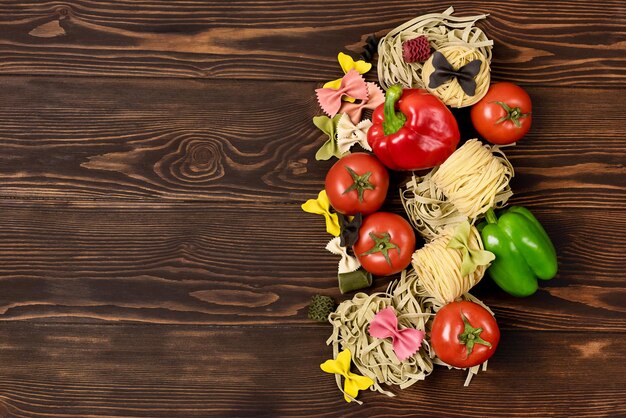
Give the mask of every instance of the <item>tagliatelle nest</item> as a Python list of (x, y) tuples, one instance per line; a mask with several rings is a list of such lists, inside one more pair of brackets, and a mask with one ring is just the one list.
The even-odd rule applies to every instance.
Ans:
[(445, 47), (456, 46), (464, 46), (478, 50), (485, 58), (488, 65), (491, 61), (493, 43), (482, 30), (475, 26), (476, 21), (486, 18), (487, 14), (462, 17), (451, 16), (455, 9), (451, 7), (442, 13), (434, 13), (420, 16), (397, 27), (380, 40), (378, 50), (379, 57), (377, 66), (379, 82), (385, 90), (392, 85), (400, 83), (403, 87), (412, 88), (425, 88), (422, 78), (422, 72), (423, 64), (419, 62), (406, 63), (403, 58), (403, 43), (408, 40), (416, 38), (422, 35), (426, 36), (432, 48), (438, 50)]
[[(455, 226), (449, 226), (440, 233), (436, 238), (413, 253), (412, 262), (416, 275), (420, 277), (419, 284), (421, 289), (433, 298), (435, 304), (442, 305), (452, 302), (462, 295), (466, 293), (481, 280), (484, 275), (488, 265), (478, 265), (472, 272), (465, 276), (461, 275), (463, 255), (460, 250), (447, 247), (455, 233)], [(474, 226), (470, 226), (468, 241), (469, 248), (473, 250), (484, 250), (480, 234)]]
[(476, 139), (468, 141), (458, 149), (440, 166), (435, 168), (423, 177), (414, 176), (401, 190), (401, 200), (411, 223), (426, 240), (432, 240), (446, 227), (467, 220), (472, 224), (491, 207), (498, 208), (505, 206), (509, 198), (513, 195), (509, 183), (514, 174), (513, 167), (499, 146), (484, 145)]
[[(341, 348), (350, 350), (353, 355), (353, 362), (360, 373), (371, 378), (375, 382), (372, 389), (390, 396), (396, 395), (383, 389), (381, 384), (396, 385), (404, 389), (425, 378), (432, 372), (434, 355), (427, 340), (423, 341), (420, 350), (405, 361), (400, 361), (394, 352), (391, 339), (381, 339), (370, 336), (368, 330), (370, 322), (378, 312), (387, 307), (393, 307), (397, 313), (399, 328), (412, 328), (425, 331), (427, 322), (431, 319), (432, 309), (423, 302), (426, 298), (416, 297), (411, 293), (393, 294), (389, 288), (387, 292), (368, 295), (364, 293), (358, 293), (350, 300), (345, 301), (338, 306), (335, 312), (331, 314), (329, 320), (333, 327), (333, 333), (326, 342), (333, 345), (333, 353), (336, 358)], [(337, 376), (338, 385), (341, 389), (340, 377)]]

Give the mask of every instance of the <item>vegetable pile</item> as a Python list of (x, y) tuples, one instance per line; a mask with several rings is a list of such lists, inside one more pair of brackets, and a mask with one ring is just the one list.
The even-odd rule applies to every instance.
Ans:
[[(376, 38), (369, 38), (361, 61), (340, 52), (337, 58), (345, 75), (315, 90), (323, 115), (314, 117), (313, 122), (324, 134), (324, 143), (316, 154), (316, 160), (338, 159), (327, 173), (323, 191), (302, 205), (303, 211), (324, 216), (327, 232), (333, 236), (325, 249), (340, 257), (337, 276), (341, 294), (370, 288), (375, 277), (401, 274), (385, 291), (369, 295), (360, 291), (337, 306), (330, 297), (316, 295), (309, 309), (310, 319), (330, 322), (334, 329), (326, 344), (332, 345), (334, 358), (321, 364), (322, 371), (333, 374), (347, 402), (357, 401), (358, 391), (368, 389), (395, 396), (381, 385), (406, 387), (427, 378), (436, 364), (468, 370), (467, 384), (495, 353), (501, 336), (493, 311), (468, 292), (487, 274), (502, 290), (516, 297), (530, 296), (538, 289), (539, 281), (552, 279), (557, 273), (556, 249), (539, 221), (528, 209), (516, 206), (505, 208), (512, 193), (509, 183), (515, 171), (500, 147), (516, 143), (530, 130), (532, 119), (531, 99), (521, 87), (506, 82), (490, 83), (491, 40), (473, 24), (487, 16), (453, 17), (451, 7), (443, 13), (421, 16), (399, 26), (378, 42), (378, 72), (382, 88), (362, 77), (373, 67), (368, 61), (376, 55)], [(390, 170), (413, 173), (400, 190), (406, 217), (381, 210), (390, 188)], [(468, 108), (478, 138), (462, 141), (459, 126), (448, 106)], [(416, 231), (426, 243), (417, 246)], [(357, 144), (363, 151), (350, 152)]]

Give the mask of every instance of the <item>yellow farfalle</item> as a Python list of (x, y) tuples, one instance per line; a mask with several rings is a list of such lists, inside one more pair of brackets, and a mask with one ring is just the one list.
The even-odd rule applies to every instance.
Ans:
[(316, 199), (309, 199), (308, 201), (301, 205), (302, 210), (308, 213), (319, 214), (324, 216), (326, 221), (326, 228), (327, 232), (334, 236), (340, 236), (340, 226), (338, 217), (336, 213), (330, 213), (330, 203), (325, 190), (322, 190)]
[(374, 384), (374, 381), (368, 377), (355, 374), (350, 372), (351, 358), (351, 354), (350, 350), (346, 349), (337, 355), (336, 360), (328, 360), (320, 365), (321, 368), (325, 373), (338, 374), (344, 377), (344, 399), (348, 402), (350, 402), (358, 396), (359, 390), (365, 390)]
[(358, 70), (359, 74), (364, 74), (368, 72), (372, 68), (372, 64), (364, 61), (365, 60), (359, 60), (355, 62), (352, 57), (341, 52), (338, 55), (338, 61), (345, 74), (352, 69)]
[[(352, 69), (354, 69), (360, 74), (364, 74), (368, 72), (372, 68), (372, 64), (366, 62), (362, 60), (354, 61), (352, 57), (339, 51), (338, 57), (338, 61), (344, 73), (345, 74)], [(339, 89), (341, 85), (341, 78), (325, 83), (323, 87), (326, 88)], [(345, 97), (344, 96), (343, 100), (351, 102), (355, 102), (355, 98)]]

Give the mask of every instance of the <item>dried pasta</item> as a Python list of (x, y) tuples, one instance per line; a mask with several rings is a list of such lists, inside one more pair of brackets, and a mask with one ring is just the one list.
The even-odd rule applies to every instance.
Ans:
[[(462, 253), (459, 249), (448, 248), (448, 244), (455, 232), (455, 226), (449, 226), (436, 238), (414, 253), (412, 259), (412, 264), (419, 279), (420, 285), (429, 296), (433, 298), (436, 305), (444, 305), (454, 301), (466, 293), (481, 280), (484, 275), (488, 265), (478, 265), (474, 271), (465, 276), (461, 276)], [(484, 250), (480, 234), (477, 229), (471, 225), (468, 240), (469, 249), (477, 250)]]
[(501, 159), (494, 156), (490, 147), (483, 144), (475, 138), (468, 141), (447, 159), (432, 176), (431, 181), (447, 197), (460, 213), (470, 219), (474, 219), (483, 214), (496, 203), (498, 193), (504, 192), (510, 195), (510, 188), (509, 183), (514, 174), (513, 166), (505, 159)]
[[(392, 283), (393, 290), (387, 290), (392, 293), (397, 307), (403, 309), (407, 304), (410, 305), (415, 303), (419, 300), (421, 304), (436, 313), (444, 305), (431, 295), (423, 286), (420, 278), (414, 268), (404, 271), (399, 281)], [(466, 369), (468, 373), (465, 381), (464, 386), (468, 386), (473, 376), (477, 374), (481, 367), (484, 372), (487, 368), (487, 361), (481, 365), (477, 365)], [(473, 302), (480, 305), (493, 315), (493, 311), (480, 300), (469, 293), (464, 293), (459, 299)], [(456, 368), (445, 363), (435, 356), (432, 360), (434, 365), (441, 365), (450, 368)], [(432, 321), (426, 323), (427, 330), (431, 330)], [(434, 353), (430, 351), (431, 355)]]
[[(384, 389), (380, 384), (396, 385), (403, 389), (425, 379), (433, 370), (433, 354), (428, 341), (424, 340), (419, 351), (405, 361), (399, 361), (395, 354), (390, 340), (371, 337), (368, 331), (369, 323), (380, 310), (390, 306), (394, 307), (398, 317), (398, 325), (402, 327), (426, 330), (427, 324), (431, 319), (431, 308), (422, 302), (427, 298), (417, 296), (410, 292), (391, 293), (393, 284), (387, 292), (368, 295), (364, 293), (357, 293), (352, 300), (345, 301), (339, 305), (335, 312), (330, 315), (329, 320), (333, 327), (333, 333), (326, 342), (333, 345), (333, 355), (336, 356), (340, 350), (348, 348), (352, 352), (354, 364), (360, 373), (373, 379), (375, 383), (372, 389), (390, 396), (396, 396), (391, 392)], [(337, 375), (337, 384), (341, 391), (341, 381)], [(407, 274), (404, 270), (402, 277)]]
[(422, 35), (426, 36), (431, 46), (436, 50), (450, 46), (464, 46), (476, 49), (485, 57), (487, 63), (491, 63), (493, 41), (489, 39), (483, 31), (475, 26), (476, 21), (486, 18), (487, 14), (461, 17), (452, 16), (454, 9), (450, 7), (442, 13), (434, 13), (421, 16), (407, 22), (390, 31), (387, 35), (380, 40), (378, 48), (379, 57), (377, 67), (379, 82), (385, 90), (392, 85), (399, 83), (404, 87), (415, 88), (425, 88), (422, 78), (422, 62), (408, 63), (404, 62), (402, 51), (402, 43)]
[[(358, 293), (354, 295), (353, 299), (342, 302), (329, 317), (329, 321), (333, 327), (333, 331), (326, 343), (332, 345), (334, 358), (343, 349), (349, 348), (353, 356), (353, 362), (360, 374), (370, 377), (375, 382), (371, 389), (389, 396), (396, 396), (393, 392), (383, 389), (382, 384), (398, 386), (404, 389), (426, 378), (433, 370), (434, 364), (449, 366), (436, 358), (427, 338), (423, 340), (421, 348), (413, 356), (402, 362), (397, 359), (390, 340), (371, 337), (368, 331), (369, 323), (379, 311), (391, 306), (396, 311), (399, 327), (430, 331), (434, 315), (443, 305), (424, 288), (415, 270), (407, 269), (402, 272), (400, 279), (391, 283), (386, 291), (372, 294)], [(467, 292), (460, 296), (460, 300), (468, 300), (478, 303), (492, 313), (482, 302)], [(467, 385), (472, 375), (478, 372), (478, 366), (468, 369)], [(336, 382), (339, 389), (343, 392), (341, 377), (337, 374)], [(360, 404), (360, 400), (353, 399)]]
[(498, 146), (483, 145), (476, 139), (468, 141), (451, 155), (442, 165), (434, 169), (423, 177), (414, 176), (401, 191), (402, 202), (411, 222), (418, 232), (428, 240), (433, 240), (442, 229), (468, 219), (472, 224), (491, 207), (502, 208), (513, 194), (509, 184), (514, 172), (512, 165)]

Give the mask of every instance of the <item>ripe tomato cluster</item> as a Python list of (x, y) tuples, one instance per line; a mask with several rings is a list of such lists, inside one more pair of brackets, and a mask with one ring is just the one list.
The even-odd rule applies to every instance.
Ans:
[[(365, 153), (354, 153), (343, 157), (328, 170), (325, 182), (325, 187), (330, 203), (337, 212), (347, 216), (359, 213), (366, 215), (359, 229), (357, 242), (353, 245), (354, 253), (365, 270), (377, 276), (385, 276), (397, 273), (405, 269), (410, 263), (415, 248), (416, 240), (412, 226), (402, 217), (394, 213), (379, 211), (385, 201), (389, 185), (389, 175), (384, 165), (373, 155)], [(431, 343), (438, 357), (444, 362), (454, 367), (465, 368), (483, 363), (493, 355), (499, 342), (500, 334), (497, 324), (491, 313), (477, 303), (466, 301), (448, 303), (437, 312), (431, 328)]]
[(365, 153), (354, 153), (343, 157), (328, 171), (325, 181), (325, 189), (331, 205), (337, 212), (347, 216), (362, 213), (365, 217), (359, 230), (358, 239), (353, 247), (354, 253), (365, 270), (375, 275), (385, 276), (397, 273), (405, 269), (410, 263), (415, 247), (416, 238), (412, 226), (403, 218), (397, 214), (386, 212), (377, 212), (385, 201), (389, 185), (389, 175), (384, 165), (373, 155)]

